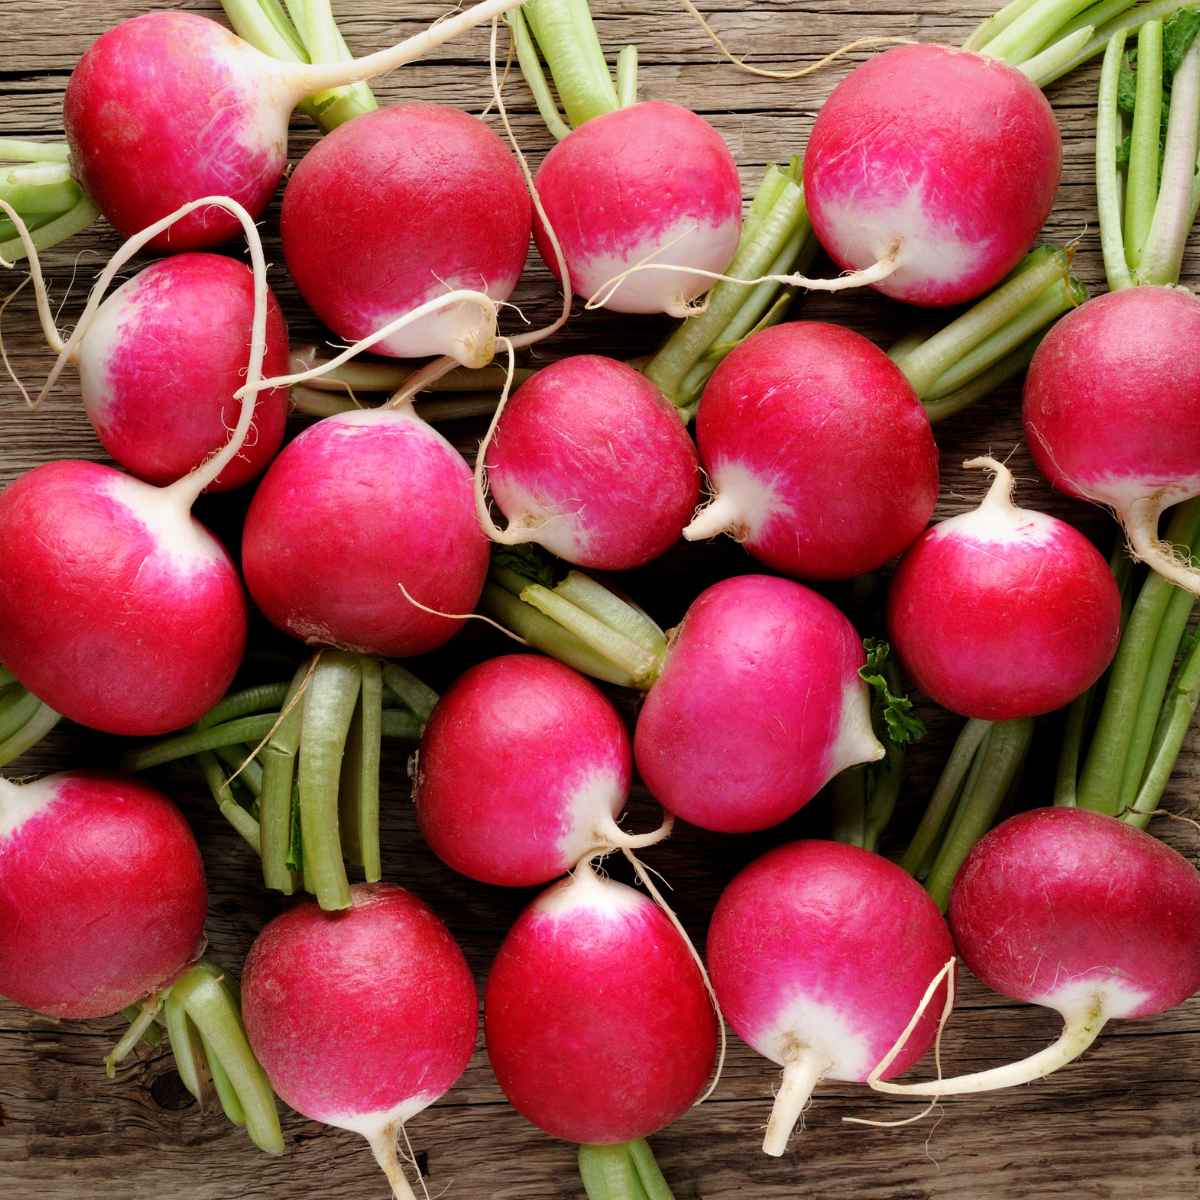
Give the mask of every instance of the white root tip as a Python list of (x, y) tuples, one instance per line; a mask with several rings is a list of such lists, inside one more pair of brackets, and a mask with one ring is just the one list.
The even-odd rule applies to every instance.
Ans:
[(963, 464), (964, 469), (981, 469), (990, 471), (993, 475), (993, 481), (982, 503), (988, 505), (997, 506), (1009, 509), (1014, 508), (1013, 495), (1015, 480), (1008, 466), (988, 454), (967, 460)]
[(397, 1141), (401, 1128), (399, 1123), (389, 1123), (377, 1132), (366, 1136), (376, 1161), (387, 1179), (391, 1187), (394, 1200), (416, 1200), (416, 1196), (403, 1170), (397, 1151)]
[(1127, 510), (1118, 512), (1118, 516), (1124, 526), (1132, 555), (1168, 581), (1187, 592), (1200, 596), (1200, 570), (1178, 553), (1174, 547), (1160, 539), (1158, 532), (1159, 517), (1166, 506), (1161, 494), (1135, 501)]
[(781, 1085), (774, 1102), (763, 1142), (763, 1152), (778, 1158), (785, 1153), (789, 1139), (804, 1110), (811, 1100), (812, 1094), (827, 1067), (821, 1055), (810, 1047), (798, 1047), (795, 1056), (785, 1064)]
[(717, 493), (710, 503), (700, 508), (682, 532), (683, 538), (689, 541), (707, 540), (724, 533), (739, 541), (745, 538), (744, 519), (737, 503), (728, 493)]

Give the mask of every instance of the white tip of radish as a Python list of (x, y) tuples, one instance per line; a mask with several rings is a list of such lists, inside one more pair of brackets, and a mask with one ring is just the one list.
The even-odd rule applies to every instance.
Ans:
[(552, 921), (559, 921), (581, 910), (599, 912), (614, 920), (635, 916), (653, 906), (652, 902), (630, 887), (599, 876), (587, 863), (580, 865), (571, 875), (541, 894), (534, 902), (533, 907), (537, 914)]
[(615, 828), (613, 817), (621, 811), (625, 798), (624, 782), (616, 770), (597, 768), (589, 771), (570, 788), (565, 804), (564, 835), (558, 843), (563, 862), (578, 863), (589, 851), (609, 846), (609, 832)]
[(394, 1130), (420, 1113), (438, 1098), (438, 1093), (416, 1095), (405, 1100), (388, 1110), (366, 1113), (321, 1115), (322, 1123), (356, 1133), (370, 1140), (378, 1137), (390, 1129)]
[[(481, 299), (464, 298), (421, 316), (371, 346), (374, 352), (400, 358), (451, 357), (464, 367), (479, 368), (491, 363), (495, 355), (497, 324), (495, 304), (487, 307)], [(479, 289), (480, 280), (476, 278), (441, 282), (434, 286), (422, 300), (399, 312), (374, 310), (362, 313), (359, 325), (365, 329), (381, 329), (421, 305), (430, 304), (449, 291)], [(492, 288), (497, 296), (505, 297), (511, 293), (518, 280), (512, 279)]]
[(1126, 980), (1101, 969), (1085, 976), (1068, 980), (1057, 987), (1040, 1002), (1059, 1012), (1067, 1024), (1079, 1023), (1095, 1010), (1098, 1002), (1105, 1019), (1122, 1019), (1143, 1010), (1150, 997), (1148, 993), (1129, 984)]
[(1193, 565), (1192, 560), (1184, 557), (1171, 545), (1160, 539), (1158, 533), (1159, 519), (1167, 503), (1161, 493), (1135, 501), (1128, 509), (1117, 511), (1125, 530), (1132, 555), (1174, 585), (1200, 597), (1200, 569)]
[(865, 684), (856, 674), (846, 685), (843, 695), (843, 705), (837, 739), (830, 752), (830, 776), (850, 767), (878, 761), (886, 755), (885, 749), (876, 736), (872, 725), (868, 690)]
[(57, 789), (54, 775), (20, 786), (0, 776), (0, 843), (14, 834), (28, 821), (46, 809), (57, 798)]
[(769, 1026), (752, 1038), (753, 1049), (784, 1068), (803, 1052), (819, 1060), (820, 1076), (846, 1081), (865, 1081), (873, 1066), (868, 1043), (859, 1030), (853, 1027), (841, 1012), (807, 995), (796, 996), (778, 1012)]
[(491, 490), (507, 517), (505, 540), (510, 543), (533, 542), (568, 562), (578, 562), (587, 555), (592, 539), (590, 532), (581, 519), (579, 511), (556, 510), (547, 501), (505, 476), (500, 486), (489, 480)]
[(724, 533), (738, 541), (753, 542), (761, 533), (769, 521), (776, 516), (787, 518), (793, 513), (791, 507), (782, 501), (775, 486), (737, 462), (727, 462), (714, 465), (710, 476), (714, 493), (712, 501), (700, 509), (683, 532), (684, 538), (690, 541), (707, 539)]
[(107, 494), (127, 511), (149, 532), (164, 558), (182, 573), (189, 573), (213, 564), (227, 561), (227, 557), (217, 540), (190, 516), (190, 498), (172, 490), (159, 488), (130, 477), (115, 473), (106, 486)]
[(963, 467), (988, 469), (994, 473), (994, 480), (984, 499), (976, 509), (945, 520), (934, 527), (930, 536), (936, 540), (947, 537), (964, 538), (978, 543), (1007, 544), (1018, 542), (1029, 545), (1044, 544), (1051, 541), (1060, 527), (1058, 522), (1047, 514), (1022, 508), (1013, 502), (1014, 478), (1005, 465), (990, 457), (981, 457), (966, 461)]

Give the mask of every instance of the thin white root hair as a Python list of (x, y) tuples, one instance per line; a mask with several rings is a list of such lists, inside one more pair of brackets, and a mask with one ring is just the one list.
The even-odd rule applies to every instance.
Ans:
[(695, 1107), (703, 1104), (715, 1092), (722, 1076), (727, 1053), (727, 1034), (723, 1013), (705, 963), (678, 917), (656, 886), (650, 873), (633, 851), (627, 847), (622, 847), (622, 852), (632, 867), (639, 881), (682, 938), (699, 971), (717, 1022), (719, 1041), (719, 1053), (712, 1080), (707, 1088), (695, 1103)]
[(9, 305), (31, 280), (32, 276), (27, 275), (17, 287), (10, 292), (0, 304), (0, 359), (9, 377), (20, 392), (28, 408), (32, 409), (36, 407), (33, 399), (16, 372), (8, 357), (2, 329), (4, 314)]
[(477, 613), (450, 613), (435, 609), (424, 604), (414, 598), (402, 582), (398, 582), (398, 586), (403, 596), (411, 605), (428, 614), (446, 619), (462, 621), (477, 620), (489, 625), (514, 641), (524, 646), (529, 646), (528, 641), (499, 622), (483, 614)]
[(412, 1165), (425, 1200), (431, 1200), (430, 1193), (424, 1176), (421, 1171), (405, 1125), (400, 1124), (400, 1133), (404, 1142), (404, 1153), (401, 1157)]
[[(45, 340), (52, 351), (61, 355), (64, 350), (64, 344), (54, 319), (36, 245), (25, 223), (17, 211), (6, 201), (0, 198), (0, 209), (11, 221), (25, 251), (28, 262), (29, 276), (33, 283), (39, 320)], [(0, 266), (10, 270), (14, 264), (0, 258)], [(22, 386), (22, 391), (28, 400), (28, 394)], [(44, 397), (39, 394), (38, 403)], [(38, 406), (34, 402), (31, 407)]]
[[(625, 279), (634, 274), (648, 270), (674, 272), (707, 279), (714, 282), (723, 281), (753, 286), (765, 282), (772, 282), (813, 291), (836, 292), (870, 286), (885, 280), (899, 270), (901, 243), (894, 240), (884, 256), (868, 267), (846, 273), (833, 279), (815, 279), (798, 274), (784, 275), (770, 274), (751, 279), (741, 279), (700, 268), (673, 264), (660, 264), (653, 261), (653, 256), (627, 268), (602, 285), (586, 302), (585, 309), (589, 311), (604, 307), (611, 299)], [(668, 245), (655, 250), (655, 254), (665, 251)]]
[[(956, 996), (956, 957), (951, 958), (929, 985), (916, 1012), (898, 1041), (870, 1074), (867, 1081), (873, 1087), (901, 1051), (922, 1017), (942, 980), (946, 980), (946, 996), (935, 1037), (934, 1054), (936, 1077), (939, 1081), (943, 1078), (941, 1047), (943, 1034), (953, 1009)], [(921, 1111), (912, 1117), (887, 1121), (853, 1117), (843, 1117), (843, 1122), (885, 1128), (896, 1128), (919, 1122), (934, 1112), (939, 1105), (940, 1097), (935, 1096)]]

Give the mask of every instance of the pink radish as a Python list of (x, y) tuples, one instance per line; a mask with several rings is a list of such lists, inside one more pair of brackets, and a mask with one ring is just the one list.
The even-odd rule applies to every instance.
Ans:
[(648, 835), (629, 835), (615, 824), (627, 801), (631, 770), (629, 739), (619, 716), (597, 688), (568, 667), (537, 655), (512, 655), (493, 659), (471, 669), (441, 698), (422, 735), (413, 794), (420, 828), (433, 851), (452, 868), (483, 882), (508, 886), (543, 884), (571, 869), (586, 855), (617, 847), (638, 848), (660, 839), (669, 827)]
[(560, 360), (533, 375), (508, 400), (480, 451), (478, 473), (486, 469), (491, 495), (509, 522), (504, 532), (495, 529), (484, 511), (481, 517), (494, 538), (505, 543), (536, 542), (567, 562), (600, 570), (619, 570), (640, 566), (661, 555), (678, 540), (699, 499), (699, 466), (696, 450), (679, 415), (654, 384), (626, 364), (596, 355), (579, 355)]
[(1070, 525), (1042, 513), (1017, 507), (1012, 500), (1013, 478), (1006, 466), (990, 458), (977, 458), (963, 465), (993, 471), (995, 480), (980, 507), (940, 523), (922, 536), (903, 558), (889, 591), (888, 623), (890, 643), (921, 690), (940, 705), (967, 717), (997, 722), (1034, 716), (1061, 708), (1087, 690), (1109, 666), (1120, 638), (1121, 600), (1112, 572), (1092, 543)]
[[(75, 172), (105, 215), (122, 234), (134, 234), (184, 204), (211, 194), (228, 195), (257, 217), (265, 208), (285, 170), (288, 116), (305, 96), (393, 70), (518, 4), (521, 0), (486, 0), (391, 48), (358, 60), (313, 64), (275, 60), (209, 19), (185, 12), (152, 12), (120, 22), (90, 46), (73, 73), (65, 96), (64, 121)], [(157, 249), (184, 250), (213, 246), (230, 237), (238, 227), (228, 214), (199, 208), (174, 229), (160, 231), (150, 244)]]
[(704, 389), (696, 420), (696, 442), (715, 497), (683, 532), (690, 541), (727, 533), (743, 543), (753, 556), (782, 573), (809, 579), (845, 579), (874, 570), (905, 549), (927, 525), (939, 490), (937, 452), (929, 421), (902, 371), (867, 339), (843, 327), (817, 322), (794, 322), (755, 333), (725, 358)]
[[(719, 1001), (733, 1029), (759, 1053), (784, 1068), (782, 1085), (776, 1096), (763, 1147), (767, 1154), (782, 1156), (795, 1123), (821, 1080), (866, 1081), (906, 1026), (932, 978), (954, 954), (949, 932), (933, 901), (907, 873), (875, 853), (835, 842), (812, 841), (791, 843), (771, 851), (740, 872), (725, 889), (714, 913), (708, 936), (707, 960)], [(937, 1029), (935, 1015), (927, 1014), (888, 1073), (899, 1074), (928, 1051)]]
[(451, 444), (405, 404), (396, 408), (368, 409), (331, 416), (311, 426), (285, 448), (258, 485), (243, 531), (242, 562), (248, 588), (257, 605), (274, 624), (302, 641), (387, 656), (407, 656), (435, 649), (456, 633), (463, 623), (425, 610), (456, 614), (472, 611), (484, 584), (490, 547), (476, 520), (470, 470)]
[(858, 67), (837, 86), (817, 116), (805, 156), (805, 193), (817, 237), (841, 268), (862, 269), (880, 261), (891, 265), (892, 273), (875, 287), (891, 297), (921, 305), (953, 305), (973, 299), (997, 284), (1029, 249), (1049, 213), (1061, 174), (1062, 146), (1058, 128), (1046, 98), (1024, 74), (996, 58), (933, 44), (896, 46)]
[(42, 465), (18, 479), (0, 494), (0, 554), (9, 565), (0, 578), (0, 660), (43, 702), (76, 721), (110, 733), (151, 736), (197, 721), (226, 692), (239, 662), (246, 634), (246, 611), (238, 573), (223, 548), (189, 513), (194, 500), (234, 461), (250, 430), (265, 352), (268, 296), (262, 251), (255, 225), (242, 206), (219, 196), (193, 202), (134, 237), (108, 262), (50, 378), (50, 384), (93, 325), (104, 293), (119, 269), (139, 248), (191, 212), (219, 206), (233, 214), (245, 229), (254, 269), (254, 298), (247, 376), (237, 425), (222, 450), (167, 488), (157, 488), (98, 464), (68, 461)]
[(1072, 1061), (1090, 1046), (1108, 1020), (1153, 1016), (1172, 1008), (1200, 990), (1200, 877), (1192, 864), (1149, 834), (1108, 816), (1077, 808), (1050, 808), (1019, 814), (992, 830), (976, 845), (956, 878), (949, 909), (950, 927), (966, 965), (989, 987), (1012, 998), (1054, 1009), (1062, 1016), (1065, 1028), (1055, 1043), (1021, 1061), (958, 1077), (910, 1084), (878, 1083), (872, 1085), (889, 1093), (928, 1096), (972, 1093), (1034, 1082)]
[(352, 887), (353, 906), (337, 916), (325, 913), (313, 902), (301, 904), (271, 922), (258, 937), (247, 959), (242, 986), (243, 1015), (252, 1047), (281, 1098), (306, 1117), (365, 1136), (399, 1200), (414, 1196), (397, 1159), (396, 1140), (403, 1125), (447, 1092), (465, 1069), (474, 1047), (478, 1016), (476, 987), (462, 953), (444, 925), (427, 906), (402, 888), (384, 884), (362, 884)]
[(639, 716), (635, 736), (637, 768), (654, 796), (671, 814), (703, 828), (725, 832), (746, 832), (767, 828), (795, 814), (841, 769), (882, 758), (884, 751), (872, 731), (866, 685), (857, 673), (865, 661), (862, 642), (848, 620), (829, 602), (800, 584), (764, 576), (741, 576), (711, 586), (694, 601), (675, 634)]
[(23, 1006), (56, 1018), (77, 1019), (110, 1016), (169, 985), (202, 951), (207, 892), (199, 851), (183, 816), (162, 794), (130, 777), (76, 772), (51, 775), (19, 787), (0, 779), (0, 993)]
[(505, 938), (490, 972), (485, 991), (485, 1034), (489, 1058), (504, 1094), (522, 1115), (552, 1136), (581, 1144), (580, 1165), (586, 1176), (592, 1159), (620, 1158), (622, 1170), (634, 1170), (629, 1154), (654, 1161), (640, 1140), (678, 1118), (695, 1102), (714, 1066), (717, 1040), (713, 1009), (690, 948), (654, 902), (623, 884), (599, 878), (586, 862), (570, 877), (549, 888), (526, 909)]
[(1025, 436), (1038, 467), (1059, 491), (1109, 506), (1122, 524), (1134, 554), (1173, 583), (1200, 595), (1200, 575), (1158, 539), (1158, 522), (1163, 509), (1200, 494), (1200, 367), (1191, 351), (1200, 336), (1200, 300), (1179, 288), (1140, 286), (1097, 297), (1055, 324), (1035, 355), (1025, 384), (1024, 405)]
[[(520, 279), (529, 246), (531, 203), (518, 164), (503, 143), (482, 121), (455, 109), (428, 104), (389, 107), (354, 119), (322, 139), (302, 160), (290, 178), (284, 196), (281, 229), (288, 269), (308, 304), (336, 334), (353, 342), (414, 308), (454, 288), (481, 290), (499, 302), (507, 299)], [(377, 352), (399, 357), (448, 355), (466, 363), (472, 354), (462, 343), (475, 337), (475, 316), (470, 306), (445, 308), (375, 344)]]

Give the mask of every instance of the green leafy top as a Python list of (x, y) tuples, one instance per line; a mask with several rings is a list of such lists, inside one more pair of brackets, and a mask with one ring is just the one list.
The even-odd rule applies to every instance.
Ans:
[(565, 578), (567, 573), (560, 563), (530, 544), (511, 547), (499, 547), (493, 551), (492, 567), (510, 571), (530, 583), (536, 583), (552, 589)]
[(899, 683), (892, 661), (889, 643), (880, 639), (868, 638), (863, 641), (868, 661), (859, 671), (860, 676), (872, 690), (873, 709), (882, 722), (882, 726), (888, 740), (897, 746), (910, 744), (922, 738), (926, 732), (925, 724), (914, 714), (912, 701), (894, 689)]

